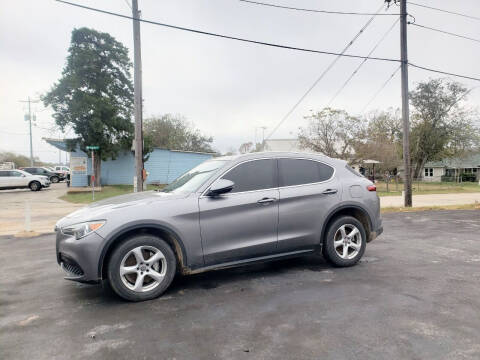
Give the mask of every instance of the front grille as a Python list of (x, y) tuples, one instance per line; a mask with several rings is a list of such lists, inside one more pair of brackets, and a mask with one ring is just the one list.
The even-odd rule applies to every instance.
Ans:
[(62, 254), (60, 254), (60, 259), (62, 267), (69, 275), (76, 276), (83, 276), (84, 274), (83, 270), (82, 269), (76, 262), (71, 259), (66, 257)]

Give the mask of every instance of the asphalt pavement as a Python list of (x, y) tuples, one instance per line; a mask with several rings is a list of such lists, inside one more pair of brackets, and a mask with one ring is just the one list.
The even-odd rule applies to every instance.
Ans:
[(121, 300), (100, 286), (83, 285), (63, 280), (61, 269), (56, 265), (53, 234), (27, 239), (8, 237), (0, 237), (0, 359), (13, 359), (254, 359), (480, 359), (480, 211), (438, 211), (411, 213), (391, 213), (384, 216), (384, 234), (368, 245), (363, 261), (353, 268), (332, 268), (320, 257), (314, 256), (176, 278), (172, 286), (162, 298), (142, 303), (129, 303)]

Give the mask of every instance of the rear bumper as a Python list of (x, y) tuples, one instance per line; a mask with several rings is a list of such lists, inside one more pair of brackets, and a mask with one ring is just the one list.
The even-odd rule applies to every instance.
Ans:
[(370, 232), (370, 234), (369, 238), (367, 242), (371, 242), (383, 233), (383, 226), (381, 226), (375, 231)]

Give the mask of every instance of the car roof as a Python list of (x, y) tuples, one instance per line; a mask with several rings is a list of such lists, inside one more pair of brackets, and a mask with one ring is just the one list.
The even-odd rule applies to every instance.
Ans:
[(230, 156), (226, 156), (214, 158), (211, 160), (224, 160), (237, 162), (241, 162), (247, 160), (251, 160), (269, 158), (302, 158), (323, 161), (330, 164), (335, 165), (342, 165), (346, 164), (346, 161), (339, 159), (331, 158), (324, 155), (318, 153), (298, 152), (275, 151), (275, 152), (267, 151), (269, 152), (258, 152), (236, 155)]

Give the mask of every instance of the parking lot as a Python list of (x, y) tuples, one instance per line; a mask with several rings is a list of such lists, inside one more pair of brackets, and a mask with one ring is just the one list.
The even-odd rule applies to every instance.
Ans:
[(117, 359), (436, 359), (480, 359), (479, 333), (480, 329), (480, 211), (438, 211), (438, 212), (392, 213), (384, 216), (385, 233), (368, 246), (362, 262), (353, 268), (332, 268), (319, 257), (301, 258), (177, 278), (163, 297), (144, 303), (126, 303), (98, 286), (83, 285), (63, 280), (61, 271), (55, 262), (54, 235), (26, 239), (0, 237), (0, 256), (2, 267), (0, 274), (0, 350), (2, 359), (82, 359), (86, 358)]
[(33, 192), (27, 189), (0, 190), (0, 236), (3, 235), (15, 234), (25, 230), (25, 214), (27, 203), (30, 207), (31, 221), (31, 229), (37, 232), (51, 232), (56, 222), (60, 218), (82, 206), (83, 205), (69, 203), (58, 198), (66, 193), (67, 189), (67, 185), (64, 181), (60, 183), (53, 184), (48, 188), (37, 192)]

